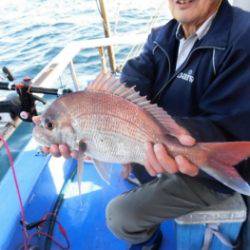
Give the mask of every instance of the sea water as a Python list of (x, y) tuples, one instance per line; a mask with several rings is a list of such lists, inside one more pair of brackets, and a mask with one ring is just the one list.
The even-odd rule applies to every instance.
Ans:
[[(96, 0), (0, 0), (0, 76), (2, 66), (7, 66), (14, 75), (16, 82), (20, 82), (26, 76), (33, 78), (70, 42), (104, 37), (103, 31), (102, 20)], [(167, 6), (167, 0), (105, 0), (111, 28), (111, 35), (117, 35), (129, 33), (149, 33), (151, 28), (166, 23), (170, 18)], [(76, 67), (77, 75), (81, 83), (87, 82), (94, 78), (100, 69), (100, 59), (96, 49), (89, 49), (84, 51), (73, 60)], [(32, 124), (23, 123), (9, 140), (10, 148), (15, 159), (31, 137)], [(117, 46), (114, 48), (118, 65), (122, 66), (132, 46)], [(9, 163), (4, 150), (0, 149), (0, 180), (8, 169)], [(66, 75), (59, 80), (58, 84), (68, 87), (69, 81)], [(8, 95), (9, 91), (0, 91), (0, 97)], [(155, 21), (152, 26), (152, 20)]]
[[(10, 68), (17, 79), (20, 80), (27, 75), (32, 78), (56, 55), (70, 42), (104, 37), (103, 33), (102, 20), (96, 0), (52, 0), (48, 1), (40, 0), (1, 0), (0, 5), (1, 14), (0, 19), (0, 66), (6, 66)], [(153, 25), (156, 26), (165, 23), (169, 18), (169, 14), (167, 8), (167, 0), (129, 0), (125, 1), (121, 0), (106, 0), (107, 13), (110, 20), (112, 35), (123, 34), (127, 32), (144, 33), (148, 33), (150, 30), (149, 22), (154, 15), (159, 15), (159, 20)], [(97, 72), (98, 68), (96, 66), (99, 61), (98, 54), (95, 49), (89, 49), (76, 58), (74, 62), (81, 68), (81, 72), (87, 76)], [(118, 63), (127, 55), (128, 49), (121, 49), (117, 47), (115, 50)]]

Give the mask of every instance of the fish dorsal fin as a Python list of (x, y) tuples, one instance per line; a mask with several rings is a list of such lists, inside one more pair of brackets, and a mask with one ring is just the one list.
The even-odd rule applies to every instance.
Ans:
[(121, 83), (120, 80), (115, 78), (115, 77), (108, 73), (101, 72), (93, 82), (87, 86), (86, 90), (90, 91), (101, 92), (108, 92), (121, 97), (139, 106), (152, 115), (160, 124), (164, 128), (168, 134), (178, 137), (178, 135), (182, 135), (185, 134), (189, 135), (189, 132), (184, 128), (177, 124), (175, 120), (164, 110), (155, 104), (151, 104), (149, 100), (145, 96), (141, 96), (138, 91), (135, 90), (135, 86), (131, 87), (128, 87)]
[(112, 93), (121, 85), (120, 81), (113, 76), (109, 73), (107, 73), (101, 72), (93, 82), (87, 86), (86, 90), (100, 92), (98, 91), (102, 92), (105, 91), (112, 92)]

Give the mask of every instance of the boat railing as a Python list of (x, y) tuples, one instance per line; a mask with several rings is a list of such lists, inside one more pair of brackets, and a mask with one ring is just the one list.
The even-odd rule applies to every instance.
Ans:
[[(99, 49), (103, 49), (104, 47), (116, 45), (136, 45), (145, 42), (146, 35), (142, 34), (136, 34), (138, 35), (130, 34), (125, 34), (127, 35), (96, 39), (81, 41), (76, 41), (72, 42), (65, 47), (57, 56), (53, 58), (51, 62), (47, 64), (44, 68), (32, 81), (34, 86), (52, 87), (57, 79), (61, 76), (65, 69), (69, 66), (71, 74), (72, 79), (74, 84), (75, 90), (79, 90), (79, 82), (78, 84), (77, 76), (74, 65), (74, 59), (79, 53), (85, 49), (95, 48)], [(100, 60), (102, 59), (100, 56)]]
[[(53, 88), (55, 86), (56, 82), (62, 75), (69, 66), (71, 76), (74, 86), (74, 91), (79, 90), (79, 85), (78, 76), (75, 68), (74, 59), (81, 52), (87, 49), (91, 49), (95, 48), (99, 50), (99, 53), (109, 46), (129, 45), (132, 46), (138, 45), (144, 43), (146, 39), (146, 34), (129, 34), (131, 33), (123, 35), (106, 38), (93, 39), (81, 41), (74, 41), (70, 43), (64, 48), (42, 69), (32, 81), (32, 86), (37, 86), (49, 88)], [(17, 118), (10, 124), (6, 124), (6, 129), (1, 132), (6, 140), (13, 134), (17, 127), (21, 124), (21, 119)], [(100, 60), (103, 64), (103, 56), (100, 56)], [(2, 143), (0, 140), (0, 148), (2, 147)]]
[[(74, 167), (75, 161), (72, 159), (56, 158), (37, 153), (34, 147), (34, 140), (30, 140), (23, 150), (19, 154), (15, 161), (16, 177), (17, 175), (20, 185), (20, 192), (22, 196), (23, 205), (32, 201), (36, 194), (31, 196), (32, 191), (37, 183), (44, 170), (45, 170), (45, 176), (49, 170), (53, 179), (53, 190), (55, 189), (59, 193), (64, 182), (65, 173), (64, 170), (68, 172), (70, 167)], [(79, 53), (85, 49), (94, 48), (103, 48), (112, 45), (134, 45), (142, 43), (146, 40), (146, 35), (124, 35), (126, 36), (115, 37), (73, 42), (68, 45), (44, 67), (41, 71), (32, 81), (32, 85), (49, 88), (55, 86), (56, 82), (68, 67), (70, 68), (71, 76), (75, 85), (75, 89), (78, 90), (78, 81), (74, 63), (74, 59)], [(16, 201), (16, 192), (13, 186), (13, 177), (11, 171), (8, 171), (0, 183), (0, 199), (4, 202), (5, 206), (0, 206), (0, 215), (5, 217), (1, 225), (0, 236), (0, 249), (7, 249), (16, 230), (15, 226), (20, 217), (20, 209), (18, 204)], [(15, 127), (11, 126), (7, 134), (7, 138), (12, 134), (21, 122), (21, 120), (17, 118)], [(8, 213), (6, 213), (6, 208), (8, 208)]]

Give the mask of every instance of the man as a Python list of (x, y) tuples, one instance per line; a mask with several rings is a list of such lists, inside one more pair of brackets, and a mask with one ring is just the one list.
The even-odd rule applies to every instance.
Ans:
[[(227, 0), (168, 0), (170, 9), (174, 17), (169, 23), (152, 31), (142, 53), (138, 57), (128, 61), (123, 70), (121, 80), (129, 85), (135, 85), (142, 95), (146, 95), (173, 116), (175, 120), (190, 131), (190, 135), (181, 135), (177, 138), (183, 145), (190, 146), (194, 145), (196, 141), (221, 141), (250, 140), (250, 102), (250, 75), (248, 71), (250, 64), (250, 48), (248, 44), (250, 37), (250, 14), (230, 6)], [(160, 223), (166, 219), (177, 217), (195, 210), (200, 209), (219, 202), (233, 194), (232, 190), (224, 186), (205, 174), (198, 172), (198, 168), (180, 155), (174, 159), (168, 155), (167, 148), (160, 144), (152, 145), (148, 142), (148, 157), (145, 163), (146, 170), (153, 176), (163, 173), (161, 177), (157, 178), (137, 189), (120, 196), (111, 201), (106, 210), (107, 224), (111, 231), (118, 237), (131, 243), (131, 249), (159, 249), (162, 235), (159, 229)], [(55, 155), (69, 157), (70, 153), (66, 145), (54, 145), (50, 148), (44, 148), (44, 152), (49, 152)], [(245, 162), (239, 166), (238, 170), (246, 180), (250, 180), (250, 172)], [(39, 122), (39, 118), (35, 118), (35, 122)]]
[[(174, 19), (164, 26), (156, 29), (151, 32), (140, 56), (127, 62), (122, 73), (121, 80), (129, 85), (135, 85), (142, 95), (146, 95), (153, 101), (165, 109), (182, 125), (189, 130), (191, 135), (198, 141), (219, 141), (250, 140), (250, 134), (248, 130), (250, 123), (250, 75), (248, 71), (250, 64), (250, 51), (247, 41), (250, 37), (250, 14), (230, 6), (228, 1), (210, 0), (169, 0), (169, 7)], [(166, 148), (161, 145), (152, 145), (148, 144), (149, 155), (145, 166), (148, 172), (152, 175), (166, 172), (178, 174), (161, 177), (113, 200), (107, 207), (107, 223), (112, 232), (118, 237), (132, 243), (131, 249), (156, 249), (160, 246), (161, 234), (158, 229), (159, 225), (163, 220), (176, 217), (221, 201), (232, 195), (234, 192), (202, 173), (197, 174), (197, 167), (189, 163), (185, 158), (178, 156), (174, 159), (168, 156)], [(245, 161), (238, 169), (244, 178), (249, 181), (250, 172)], [(178, 138), (181, 143), (191, 145), (195, 142), (189, 137)]]

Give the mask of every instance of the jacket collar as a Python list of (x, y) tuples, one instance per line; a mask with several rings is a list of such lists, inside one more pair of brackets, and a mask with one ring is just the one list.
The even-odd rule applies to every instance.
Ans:
[[(192, 37), (196, 37), (199, 41), (200, 40), (206, 35), (209, 30), (211, 26), (212, 22), (214, 19), (216, 15), (216, 13), (213, 13), (194, 33), (187, 38), (188, 39)], [(179, 22), (176, 33), (176, 37), (178, 40), (185, 39), (185, 35), (181, 25)]]
[[(197, 47), (206, 47), (219, 48), (223, 49), (227, 47), (228, 42), (232, 23), (233, 19), (233, 7), (229, 4), (228, 0), (223, 0), (223, 1), (211, 25), (210, 29), (206, 35), (199, 42)], [(176, 34), (178, 27), (178, 22), (173, 19), (165, 27), (165, 33), (164, 31), (156, 37), (154, 42), (157, 44), (169, 54), (171, 54), (173, 46), (178, 43), (178, 39), (176, 39)]]
[(228, 44), (229, 38), (230, 33), (233, 20), (233, 8), (229, 3), (227, 0), (223, 0), (223, 1), (210, 28), (210, 29), (207, 34), (204, 38), (202, 42), (201, 40), (200, 46), (206, 46), (217, 47), (226, 48)]

